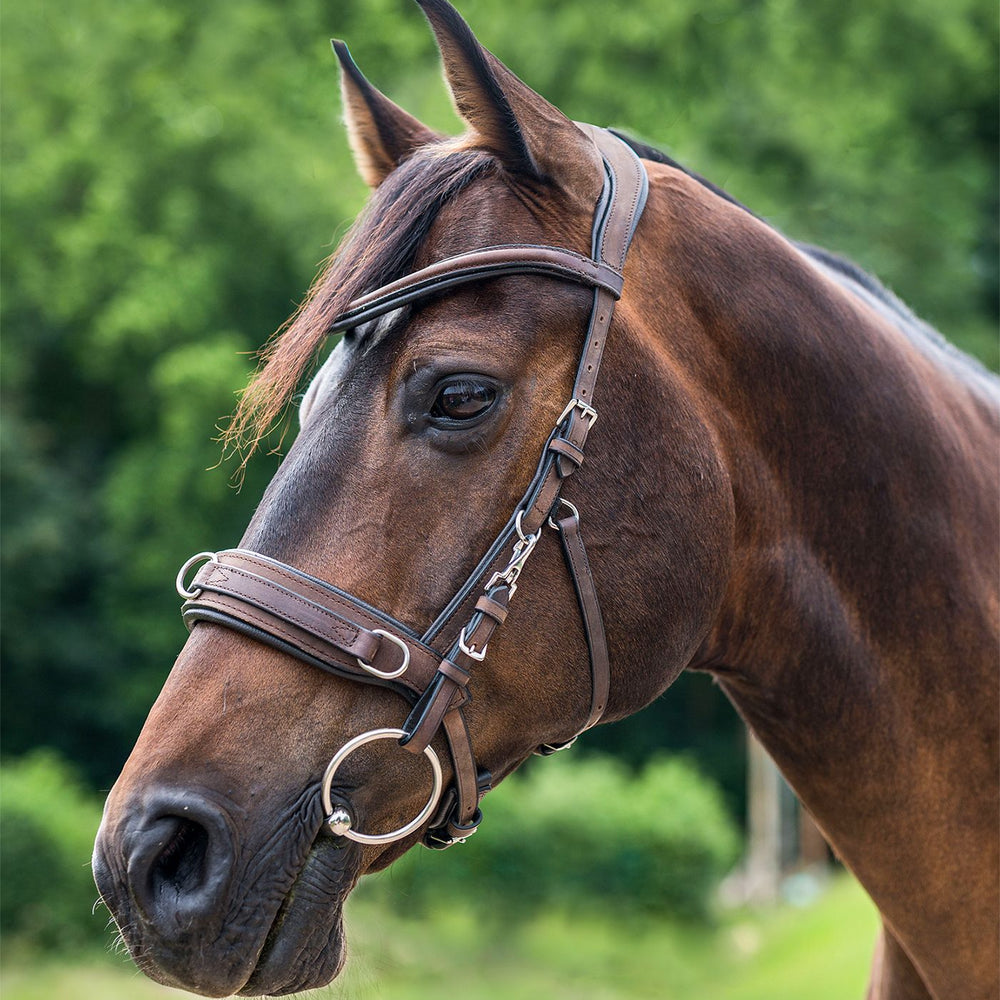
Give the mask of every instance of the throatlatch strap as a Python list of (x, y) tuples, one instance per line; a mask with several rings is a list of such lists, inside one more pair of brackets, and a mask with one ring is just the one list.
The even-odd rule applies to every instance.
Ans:
[(574, 509), (570, 514), (556, 521), (557, 526), (572, 581), (576, 592), (589, 653), (592, 680), (590, 709), (587, 720), (581, 732), (591, 728), (598, 723), (606, 708), (610, 687), (610, 663), (603, 621), (592, 573), (580, 530), (580, 518)]

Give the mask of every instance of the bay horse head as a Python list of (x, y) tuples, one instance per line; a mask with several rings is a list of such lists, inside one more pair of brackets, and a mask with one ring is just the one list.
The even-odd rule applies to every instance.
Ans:
[[(488, 53), (445, 0), (419, 0), (437, 37), (451, 94), (469, 131), (457, 140), (434, 133), (370, 86), (337, 42), (349, 138), (372, 200), (243, 398), (234, 433), (258, 438), (288, 400), (309, 361), (332, 333), (344, 335), (310, 384), (300, 407), (300, 431), (237, 548), (195, 556), (177, 578), (190, 635), (108, 800), (93, 862), (98, 886), (140, 968), (156, 980), (210, 996), (282, 994), (328, 983), (344, 963), (342, 904), (361, 875), (385, 867), (416, 843), (443, 848), (476, 832), (484, 794), (530, 756), (567, 746), (586, 728), (630, 715), (659, 695), (684, 668), (713, 670), (887, 914), (885, 976), (904, 970), (925, 941), (889, 888), (897, 858), (866, 862), (873, 789), (855, 767), (872, 748), (863, 692), (886, 691), (909, 650), (897, 614), (926, 611), (926, 599), (903, 573), (884, 584), (881, 559), (905, 559), (911, 548), (888, 514), (888, 495), (906, 498), (947, 465), (939, 451), (906, 464), (914, 440), (940, 437), (929, 397), (952, 400), (932, 348), (911, 339), (903, 312), (836, 259), (795, 245), (667, 159), (601, 129), (571, 122)], [(953, 467), (932, 501), (989, 538), (988, 469)], [(976, 371), (951, 379), (971, 401), (963, 430), (971, 439), (996, 430), (990, 378)], [(967, 604), (974, 676), (983, 666), (981, 573), (954, 573), (950, 593)], [(948, 948), (928, 950), (919, 974), (949, 984)], [(839, 495), (856, 498), (849, 531), (834, 530), (829, 501)], [(888, 432), (897, 457), (890, 486), (884, 462), (887, 386), (897, 408)], [(924, 790), (896, 814), (905, 827), (932, 792)], [(854, 687), (827, 699), (835, 675)], [(935, 565), (953, 566), (944, 540)], [(915, 371), (933, 391), (914, 390)]]

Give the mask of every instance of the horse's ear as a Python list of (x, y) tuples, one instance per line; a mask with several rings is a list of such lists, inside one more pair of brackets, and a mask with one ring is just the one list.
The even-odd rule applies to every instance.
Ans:
[(444, 138), (414, 118), (370, 84), (357, 67), (344, 41), (333, 40), (332, 44), (341, 66), (341, 84), (344, 112), (349, 140), (359, 172), (368, 185), (373, 188), (378, 187), (388, 174), (420, 147)]
[(428, 19), (437, 39), (446, 75), (458, 113), (472, 127), (474, 141), (496, 153), (509, 170), (554, 182), (568, 192), (583, 199), (592, 207), (604, 185), (602, 160), (594, 142), (556, 108), (526, 85), (480, 44), (458, 12), (445, 0), (417, 0)]

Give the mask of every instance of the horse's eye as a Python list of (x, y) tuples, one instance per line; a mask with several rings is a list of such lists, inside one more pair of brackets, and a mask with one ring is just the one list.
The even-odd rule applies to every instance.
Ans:
[(495, 403), (497, 396), (497, 387), (493, 382), (480, 377), (466, 376), (457, 376), (445, 381), (439, 388), (430, 412), (431, 417), (436, 418), (446, 423), (469, 421), (485, 414)]

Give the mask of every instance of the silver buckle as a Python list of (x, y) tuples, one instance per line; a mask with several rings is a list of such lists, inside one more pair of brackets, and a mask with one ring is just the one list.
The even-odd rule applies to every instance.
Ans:
[(588, 431), (593, 427), (598, 417), (597, 411), (590, 405), (574, 397), (566, 406), (556, 422), (557, 426), (561, 425), (570, 414), (576, 409), (580, 410), (583, 415), (588, 421)]
[(458, 643), (460, 650), (466, 655), (479, 662), (484, 661), (487, 651), (487, 645), (484, 645), (480, 651), (466, 641), (466, 631), (468, 623), (462, 629), (459, 636)]

